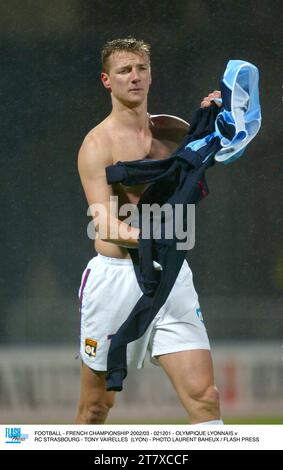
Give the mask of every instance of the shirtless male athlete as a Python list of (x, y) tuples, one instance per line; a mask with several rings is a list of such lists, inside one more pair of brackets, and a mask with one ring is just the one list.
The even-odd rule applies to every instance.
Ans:
[[(105, 168), (118, 162), (147, 158), (156, 159), (166, 158), (178, 145), (188, 131), (189, 124), (177, 117), (166, 115), (151, 116), (147, 111), (147, 98), (151, 83), (150, 46), (142, 41), (129, 38), (107, 42), (102, 51), (102, 83), (111, 96), (113, 110), (104, 120), (87, 134), (79, 151), (78, 167), (81, 180), (89, 206), (100, 204), (104, 209), (100, 218), (94, 217), (96, 232), (95, 249), (97, 254), (88, 264), (83, 274), (79, 295), (81, 303), (81, 387), (76, 424), (103, 424), (114, 402), (115, 392), (106, 390), (106, 374), (107, 354), (112, 336), (126, 319), (142, 294), (137, 282), (132, 263), (127, 247), (138, 248), (139, 229), (127, 224), (110, 212), (110, 196), (117, 196), (119, 208), (126, 203), (136, 204), (147, 185), (126, 187), (121, 184), (107, 185)], [(128, 366), (142, 367), (145, 354), (149, 351), (152, 362), (161, 366), (171, 381), (192, 423), (222, 424), (219, 406), (219, 395), (214, 383), (212, 360), (206, 330), (200, 314), (198, 299), (193, 283), (191, 270), (185, 260), (170, 295), (143, 337), (129, 344), (127, 351)], [(220, 97), (220, 91), (214, 91), (203, 99), (201, 107), (210, 106), (213, 99)], [(110, 233), (117, 229), (117, 237)], [(100, 234), (102, 225), (105, 233)]]

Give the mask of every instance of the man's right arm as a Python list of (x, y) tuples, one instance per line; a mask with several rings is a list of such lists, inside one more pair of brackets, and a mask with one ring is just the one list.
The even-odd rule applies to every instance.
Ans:
[(138, 248), (138, 243), (139, 229), (128, 225), (121, 221), (110, 212), (110, 197), (113, 196), (112, 186), (107, 184), (105, 168), (113, 163), (105, 145), (101, 142), (100, 138), (94, 135), (88, 135), (85, 139), (80, 149), (78, 157), (78, 168), (82, 184), (94, 221), (97, 237), (101, 240), (125, 247), (132, 248)]

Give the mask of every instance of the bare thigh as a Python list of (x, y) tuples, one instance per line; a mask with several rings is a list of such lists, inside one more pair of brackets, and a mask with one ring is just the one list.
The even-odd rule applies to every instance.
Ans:
[(159, 362), (170, 379), (182, 402), (186, 399), (188, 395), (193, 398), (197, 396), (214, 384), (213, 365), (210, 350), (199, 349), (197, 350), (191, 350), (161, 355), (158, 358)]

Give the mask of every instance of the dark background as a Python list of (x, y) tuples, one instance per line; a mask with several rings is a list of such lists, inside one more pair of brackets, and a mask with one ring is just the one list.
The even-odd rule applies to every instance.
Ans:
[(282, 1), (219, 1), (197, 0), (156, 1), (46, 0), (0, 0), (1, 86), (1, 244), (1, 297), (0, 342), (25, 344), (53, 342), (78, 344), (79, 320), (77, 293), (82, 271), (93, 254), (92, 242), (87, 238), (87, 206), (78, 176), (76, 163), (77, 153), (85, 134), (110, 112), (110, 99), (100, 82), (100, 49), (107, 40), (130, 35), (152, 44), (152, 67), (153, 81), (149, 101), (149, 111), (154, 114), (162, 113), (173, 114), (189, 120), (203, 97), (218, 87), (228, 59), (242, 59), (254, 63), (260, 70), (260, 92), (263, 121), (261, 130), (242, 158), (228, 166), (217, 164), (208, 173), (210, 196), (197, 207), (196, 246), (188, 255), (206, 323), (211, 339), (269, 339), (282, 337), (283, 248), (282, 243), (282, 44)]

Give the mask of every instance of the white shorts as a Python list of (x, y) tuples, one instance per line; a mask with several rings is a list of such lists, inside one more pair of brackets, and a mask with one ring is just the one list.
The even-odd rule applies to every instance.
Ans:
[[(88, 264), (83, 274), (79, 292), (81, 319), (80, 354), (84, 363), (93, 370), (102, 371), (107, 371), (107, 356), (112, 335), (116, 333), (120, 326), (128, 317), (138, 300), (143, 295), (137, 282), (131, 259), (120, 259), (107, 257), (97, 254)], [(155, 356), (186, 350), (201, 349), (210, 349), (209, 341), (207, 335), (192, 278), (192, 273), (185, 259), (170, 295), (142, 337), (128, 344), (127, 351), (127, 365), (139, 368), (143, 367), (146, 352), (149, 351), (151, 361), (158, 366)]]

